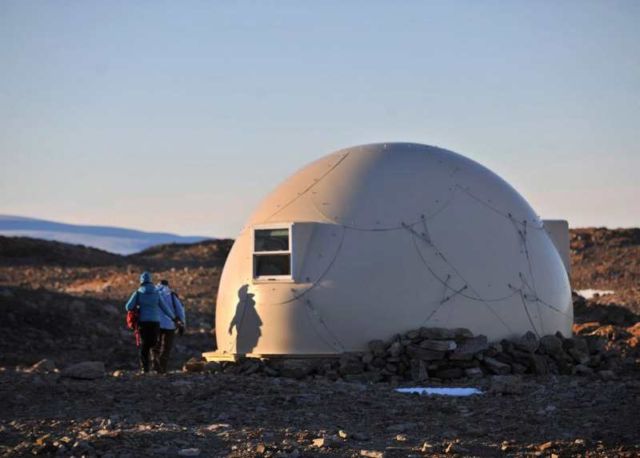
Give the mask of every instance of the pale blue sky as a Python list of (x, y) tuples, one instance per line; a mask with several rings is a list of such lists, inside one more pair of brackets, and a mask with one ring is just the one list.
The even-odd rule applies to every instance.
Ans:
[(314, 159), (344, 146), (381, 141), (411, 141), (441, 146), (469, 156), (499, 173), (526, 197), (542, 217), (567, 218), (572, 225), (640, 226), (640, 1), (494, 1), (398, 2), (348, 1), (208, 2), (0, 1), (0, 213), (49, 218), (73, 223), (102, 224), (215, 236), (234, 236), (260, 199), (288, 175)]

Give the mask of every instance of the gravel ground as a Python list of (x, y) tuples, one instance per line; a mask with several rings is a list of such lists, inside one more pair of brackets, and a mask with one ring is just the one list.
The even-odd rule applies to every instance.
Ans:
[[(463, 398), (395, 394), (393, 385), (381, 383), (369, 385), (309, 377), (303, 380), (244, 375), (174, 372), (165, 376), (139, 376), (130, 370), (136, 367), (136, 351), (131, 333), (125, 329), (122, 305), (136, 285), (138, 272), (145, 267), (176, 285), (189, 310), (187, 335), (177, 340), (171, 368), (179, 369), (186, 360), (214, 347), (213, 306), (228, 241), (192, 245), (159, 247), (137, 256), (125, 258), (61, 244), (0, 238), (0, 456), (26, 456), (41, 455), (121, 457), (158, 456), (352, 456), (389, 457), (454, 455), (465, 456), (640, 456), (640, 328), (638, 324), (638, 231), (608, 231), (589, 229), (573, 232), (574, 287), (615, 289), (617, 296), (577, 304), (575, 333), (601, 335), (620, 356), (615, 377), (607, 381), (597, 376), (525, 376), (503, 383), (489, 377), (457, 383), (482, 389), (485, 394)], [(108, 372), (96, 380), (78, 380), (62, 377), (61, 372), (29, 373), (23, 370), (44, 357), (61, 369), (86, 360), (103, 361)]]
[(290, 379), (220, 374), (173, 373), (163, 376), (118, 371), (94, 381), (71, 380), (56, 373), (34, 374), (6, 370), (0, 373), (0, 453), (4, 456), (23, 456), (40, 453), (67, 456), (170, 456), (196, 454), (203, 456), (422, 456), (441, 455), (484, 456), (514, 455), (569, 456), (638, 456), (640, 452), (640, 380), (627, 378), (607, 382), (585, 377), (524, 377), (519, 395), (490, 392), (490, 379), (484, 379), (473, 385), (482, 389), (485, 394), (462, 398), (400, 394), (387, 384), (366, 385), (322, 380), (295, 381)]

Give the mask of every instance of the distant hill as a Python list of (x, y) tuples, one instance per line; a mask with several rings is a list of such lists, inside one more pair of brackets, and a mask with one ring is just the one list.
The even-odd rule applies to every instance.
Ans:
[(149, 265), (169, 267), (177, 267), (200, 266), (207, 267), (222, 266), (234, 242), (232, 239), (220, 239), (216, 240), (208, 240), (191, 244), (171, 244), (159, 245), (151, 247), (133, 255), (128, 256), (129, 260), (141, 265)]
[(200, 242), (185, 244), (172, 243), (154, 246), (141, 252), (129, 255), (120, 255), (95, 248), (61, 242), (23, 237), (8, 237), (0, 235), (0, 267), (9, 266), (28, 266), (35, 267), (50, 266), (73, 267), (112, 267), (132, 265), (155, 270), (170, 268), (197, 267), (221, 267), (224, 263), (233, 243), (231, 239), (205, 240)]
[(126, 263), (126, 258), (120, 255), (80, 245), (74, 245), (61, 242), (23, 237), (10, 237), (0, 236), (0, 266), (13, 266), (26, 265), (39, 266), (46, 265), (69, 266), (84, 266), (89, 267), (122, 265)]
[(76, 225), (9, 215), (0, 215), (0, 235), (50, 240), (100, 249), (113, 253), (126, 255), (139, 252), (155, 245), (176, 243), (183, 244), (194, 243), (210, 239), (209, 237), (199, 236), (184, 236), (168, 233), (145, 232), (137, 230), (114, 227), (101, 226)]

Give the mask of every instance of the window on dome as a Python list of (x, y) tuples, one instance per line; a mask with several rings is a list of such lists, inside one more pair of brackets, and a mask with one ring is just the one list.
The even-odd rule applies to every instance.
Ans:
[(268, 227), (254, 228), (253, 252), (253, 275), (254, 279), (267, 281), (292, 280), (291, 224), (285, 225), (276, 225)]

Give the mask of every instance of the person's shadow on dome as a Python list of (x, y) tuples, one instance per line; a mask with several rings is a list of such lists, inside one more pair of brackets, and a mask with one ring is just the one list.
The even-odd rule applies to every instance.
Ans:
[(236, 329), (236, 348), (235, 353), (240, 354), (251, 353), (256, 346), (261, 335), (261, 330), (262, 322), (255, 308), (256, 303), (254, 300), (254, 295), (248, 291), (248, 285), (246, 284), (239, 288), (238, 293), (238, 303), (236, 307), (235, 315), (229, 325), (228, 332), (231, 336), (234, 325)]

